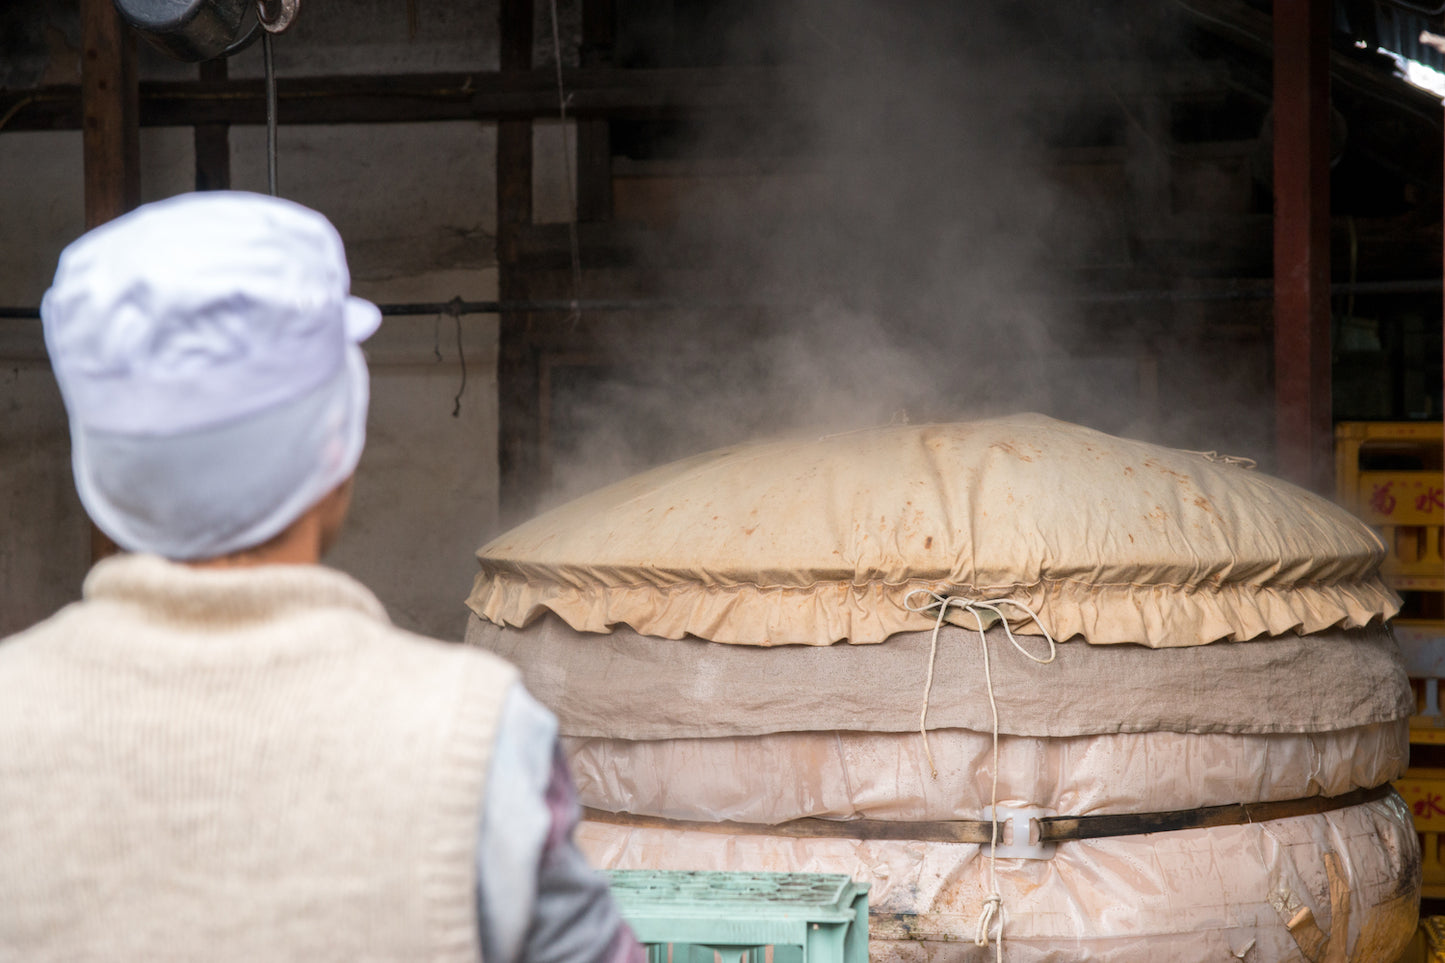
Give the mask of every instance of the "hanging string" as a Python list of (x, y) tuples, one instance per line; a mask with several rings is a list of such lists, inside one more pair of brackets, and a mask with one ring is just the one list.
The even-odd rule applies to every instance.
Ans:
[[(997, 887), (995, 850), (999, 842), (998, 803), (999, 736), (1000, 730), (996, 700), (991, 675), (991, 663), (986, 631), (990, 621), (984, 615), (990, 614), (1000, 623), (1008, 639), (1015, 649), (1037, 664), (1051, 664), (1057, 656), (1057, 644), (1035, 611), (1027, 605), (1012, 599), (971, 600), (955, 596), (944, 596), (927, 589), (918, 589), (905, 596), (904, 607), (910, 611), (923, 613), (936, 608), (937, 614), (931, 640), (928, 669), (920, 718), (920, 731), (932, 777), (937, 779), (937, 769), (929, 744), (926, 721), (936, 661), (939, 635), (950, 606), (974, 616), (981, 644), (987, 694), (991, 712), (992, 741), (991, 790), (990, 800), (991, 834), (988, 856), (988, 894), (976, 925), (975, 945), (986, 948), (990, 942), (990, 927), (998, 920), (993, 935), (998, 963), (1002, 963), (1004, 917), (1001, 894)], [(1048, 644), (1048, 658), (1036, 657), (1019, 642), (1000, 608), (1005, 605), (1012, 606), (1028, 615), (1042, 632)], [(929, 601), (916, 606), (912, 600), (920, 594)]]
[(550, 0), (551, 23), (560, 118), (563, 138), (563, 155), (565, 171), (565, 189), (569, 215), (568, 225), (572, 278), (572, 291), (571, 308), (567, 321), (569, 327), (575, 327), (581, 320), (581, 297), (582, 277), (578, 220), (578, 209), (575, 195), (571, 140), (568, 123), (567, 106), (569, 99), (564, 87), (559, 21), (556, 0)]
[(446, 311), (453, 318), (455, 326), (456, 340), (461, 376), (460, 386), (454, 398), (454, 407), (451, 417), (458, 418), (461, 410), (460, 403), (467, 384), (467, 370), (462, 338), (462, 323), (461, 319), (463, 303), (460, 296), (456, 296), (446, 305)]

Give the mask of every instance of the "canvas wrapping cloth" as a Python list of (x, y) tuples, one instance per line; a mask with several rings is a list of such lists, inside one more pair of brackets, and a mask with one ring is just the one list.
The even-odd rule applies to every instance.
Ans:
[[(949, 820), (976, 820), (989, 804), (994, 766), (990, 733), (948, 728), (930, 734), (938, 775), (932, 776), (917, 733), (795, 732), (746, 737), (646, 740), (564, 738), (563, 743), (582, 805), (593, 809), (678, 820), (773, 825), (799, 819), (878, 820), (920, 823)], [(1408, 760), (1408, 722), (1404, 719), (1327, 733), (1250, 734), (1118, 733), (1057, 738), (1001, 737), (998, 764), (1000, 805), (1033, 808), (1068, 816), (1170, 812), (1223, 805), (1338, 796), (1387, 783), (1403, 774)]]
[[(1000, 859), (998, 877), (1008, 921), (1003, 956), (1010, 963), (1217, 963), (1222, 960), (1304, 963), (1377, 963), (1396, 959), (1414, 933), (1419, 897), (1419, 853), (1409, 812), (1396, 797), (1325, 813), (1261, 823), (1062, 843), (1051, 860)], [(594, 865), (610, 868), (832, 872), (870, 881), (870, 961), (880, 963), (992, 963), (996, 949), (972, 944), (978, 910), (987, 894), (985, 859), (975, 844), (885, 840), (809, 839), (642, 828), (584, 820), (576, 831), (578, 843)]]
[[(588, 857), (604, 868), (839, 872), (870, 883), (870, 959), (884, 963), (993, 961), (994, 949), (971, 946), (980, 909), (989, 893), (986, 847), (927, 837), (940, 822), (978, 819), (990, 803), (1074, 816), (1177, 811), (1232, 803), (1340, 796), (1397, 778), (1407, 765), (1408, 716), (1331, 732), (1111, 732), (1065, 737), (1001, 736), (995, 757), (991, 733), (961, 729), (931, 729), (934, 777), (917, 732), (797, 731), (758, 735), (652, 739), (566, 737), (563, 743), (584, 805), (620, 815), (583, 820), (576, 837)], [(1050, 860), (1002, 859), (993, 867), (1008, 921), (1004, 957), (1012, 963), (1134, 963), (1165, 958), (1173, 963), (1239, 958), (1267, 961), (1393, 960), (1412, 935), (1419, 894), (1419, 852), (1410, 813), (1393, 797), (1343, 809), (1265, 822), (1060, 843)], [(831, 821), (843, 835), (826, 838), (728, 826), (724, 823), (778, 824), (807, 819)], [(924, 838), (874, 839), (860, 820), (919, 832)], [(1000, 776), (996, 797), (991, 797), (990, 776)], [(1091, 656), (1114, 650), (1079, 646)]]
[[(877, 646), (726, 646), (690, 639), (655, 639), (622, 627), (606, 635), (578, 633), (550, 614), (523, 630), (501, 627), (471, 616), (465, 637), (520, 667), (528, 689), (557, 714), (563, 735), (643, 740), (821, 730), (916, 732), (931, 643), (930, 632), (907, 632)], [(1056, 662), (1042, 668), (1012, 653), (999, 626), (988, 631), (1000, 728), (1006, 734), (1060, 737), (1112, 732), (1325, 732), (1402, 719), (1413, 711), (1413, 700), (1398, 649), (1387, 627), (1377, 623), (1362, 629), (1332, 629), (1310, 636), (1288, 635), (1257, 642), (1174, 647), (1060, 645)], [(947, 625), (941, 630), (927, 724), (935, 728), (991, 729), (979, 637), (975, 632)]]
[[(1038, 624), (1019, 611), (1014, 630), (1097, 643), (1185, 646), (1368, 624), (1395, 614), (1399, 600), (1377, 574), (1386, 549), (1375, 533), (1335, 504), (1282, 481), (1206, 456), (1122, 439), (1034, 414), (969, 423), (881, 428), (814, 439), (750, 444), (713, 452), (646, 472), (552, 510), (499, 537), (478, 551), (480, 569), (468, 604), (491, 622), (521, 627), (550, 610), (577, 630), (602, 634), (624, 624), (646, 635), (750, 645), (876, 643), (900, 632), (928, 629), (933, 619), (906, 604), (917, 589), (973, 599), (1011, 598), (1038, 613)], [(957, 610), (950, 617), (972, 626), (971, 618)]]
[[(519, 664), (528, 687), (556, 712), (583, 803), (598, 811), (578, 829), (579, 845), (604, 868), (835, 871), (870, 882), (871, 959), (900, 963), (995, 959), (996, 948), (972, 945), (986, 903), (1007, 919), (1002, 951), (1010, 962), (1246, 959), (1332, 961), (1393, 959), (1412, 933), (1419, 892), (1419, 851), (1409, 813), (1396, 796), (1259, 822), (1060, 842), (1051, 859), (988, 859), (985, 846), (905, 835), (952, 821), (978, 821), (991, 803), (1071, 816), (1134, 814), (1329, 796), (1382, 785), (1403, 771), (1412, 696), (1387, 621), (1400, 604), (1377, 574), (1385, 547), (1371, 530), (1326, 500), (1230, 462), (1117, 438), (1034, 415), (965, 424), (891, 427), (803, 441), (740, 446), (655, 469), (542, 515), (482, 547), (467, 638)], [(1013, 602), (1001, 608), (1024, 653), (1013, 651), (1008, 632), (961, 607), (929, 610), (928, 600)]]

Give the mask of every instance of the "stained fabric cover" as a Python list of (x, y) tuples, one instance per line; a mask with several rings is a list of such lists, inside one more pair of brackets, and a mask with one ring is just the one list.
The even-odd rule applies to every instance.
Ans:
[[(1009, 598), (1032, 607), (1055, 638), (1168, 647), (1366, 625), (1398, 611), (1398, 599), (1376, 574), (1385, 547), (1371, 530), (1334, 504), (1287, 483), (1207, 456), (1123, 439), (1037, 415), (1021, 415), (971, 423), (888, 427), (817, 438), (741, 445), (667, 465), (570, 502), (505, 533), (478, 551), (481, 568), (468, 603), (478, 615), (497, 623), (523, 627), (550, 609), (576, 629), (599, 634), (625, 624), (646, 635), (752, 645), (878, 643), (896, 633), (931, 628), (933, 616), (907, 609), (904, 601), (918, 588), (975, 599)], [(1008, 611), (1017, 631), (1039, 631), (1027, 615)], [(954, 609), (949, 619), (972, 625), (970, 618)]]
[[(1415, 931), (1420, 889), (1419, 852), (1409, 810), (1396, 797), (1330, 812), (1253, 824), (1061, 843), (1049, 860), (999, 859), (997, 871), (1005, 919), (1003, 958), (1010, 963), (1212, 963), (1236, 959), (1264, 963), (1380, 963), (1396, 959)], [(997, 947), (975, 947), (972, 937), (988, 890), (988, 861), (974, 844), (798, 838), (641, 828), (583, 820), (575, 837), (592, 864), (605, 868), (834, 872), (870, 882), (870, 953), (872, 963), (993, 963)]]
[[(779, 646), (763, 648), (644, 637), (623, 626), (606, 636), (576, 632), (550, 613), (523, 629), (504, 628), (471, 616), (465, 637), (519, 666), (528, 689), (557, 714), (563, 735), (636, 740), (730, 736), (832, 729), (917, 734), (932, 631), (901, 633), (880, 646)], [(1000, 626), (987, 631), (1002, 733), (1060, 737), (1109, 732), (1326, 732), (1408, 717), (1415, 702), (1389, 627), (1376, 623), (1361, 629), (1332, 629), (1310, 636), (1289, 635), (1254, 642), (1154, 649), (1133, 645), (1093, 646), (1062, 644), (1052, 665), (1036, 665), (1012, 650)], [(986, 733), (991, 727), (978, 633), (947, 624), (940, 633), (928, 717), (929, 728), (962, 727)], [(1032, 650), (1047, 651), (1043, 638), (1023, 639)]]
[[(991, 733), (947, 728), (929, 734), (938, 775), (933, 777), (918, 733), (794, 732), (761, 736), (662, 740), (564, 739), (564, 747), (582, 805), (603, 811), (690, 821), (774, 824), (802, 818), (865, 819), (911, 822), (978, 818), (991, 801), (993, 764)], [(1000, 737), (998, 798), (1001, 805), (1034, 807), (1074, 816), (1183, 810), (1211, 806), (1339, 795), (1384, 784), (1403, 775), (1408, 760), (1408, 718), (1325, 733), (1232, 734), (1120, 733), (1058, 738)]]

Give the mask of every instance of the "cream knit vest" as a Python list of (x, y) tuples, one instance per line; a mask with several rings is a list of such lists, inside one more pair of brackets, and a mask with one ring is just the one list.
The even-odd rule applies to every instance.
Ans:
[(85, 600), (0, 645), (0, 960), (476, 961), (479, 957), (475, 901), (475, 850), (484, 783), (503, 695), (517, 675), (509, 665), (470, 647), (434, 642), (394, 629), (371, 594), (345, 575), (313, 565), (201, 572), (147, 556), (122, 556), (98, 564), (85, 582)]

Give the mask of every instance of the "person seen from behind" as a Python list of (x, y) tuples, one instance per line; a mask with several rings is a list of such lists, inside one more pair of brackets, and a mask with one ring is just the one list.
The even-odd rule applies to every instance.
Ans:
[(284, 199), (216, 191), (154, 202), (88, 233), (66, 248), (42, 307), (45, 339), (70, 420), (75, 484), (90, 518), (125, 551), (92, 567), (79, 602), (0, 644), (0, 959), (32, 961), (459, 961), (494, 963), (640, 963), (645, 955), (571, 838), (580, 812), (557, 742), (555, 719), (524, 690), (513, 667), (482, 650), (428, 639), (392, 627), (378, 599), (352, 578), (318, 564), (342, 525), (364, 440), (369, 388), (362, 343), (381, 322), (376, 306), (352, 296), (342, 241), (325, 217)]

